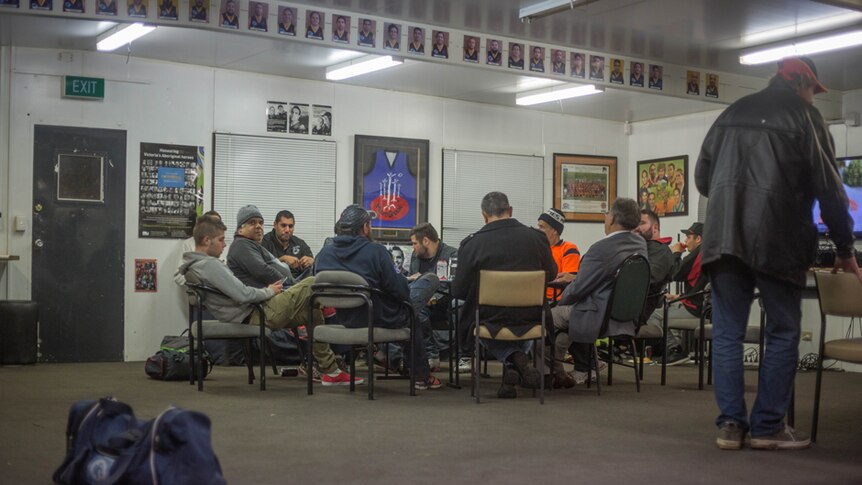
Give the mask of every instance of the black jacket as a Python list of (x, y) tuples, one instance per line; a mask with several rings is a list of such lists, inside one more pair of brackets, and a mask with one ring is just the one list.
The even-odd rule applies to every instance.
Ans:
[(812, 215), (813, 199), (819, 199), (823, 217), (840, 257), (849, 257), (853, 252), (852, 220), (847, 209), (848, 201), (839, 175), (834, 164), (834, 143), (819, 111), (806, 103), (784, 82), (779, 82), (761, 91), (738, 100), (721, 114), (706, 136), (695, 170), (695, 182), (699, 191), (709, 199), (702, 243), (702, 265), (716, 262), (724, 255), (734, 256), (754, 270), (800, 285), (804, 285), (805, 271), (813, 264), (817, 241), (817, 232)]
[[(521, 271), (544, 270), (546, 274), (546, 281), (550, 281), (556, 277), (557, 271), (546, 236), (541, 232), (523, 225), (514, 218), (492, 221), (463, 240), (458, 250), (458, 268), (456, 277), (452, 284), (453, 297), (465, 300), (461, 315), (460, 330), (466, 332), (474, 323), (478, 294), (479, 272), (483, 269), (490, 270)], [(541, 315), (531, 309), (501, 308), (491, 307), (481, 317), (491, 332), (496, 334), (502, 326), (499, 322), (506, 322), (508, 326), (517, 336), (530, 327), (518, 328), (518, 324), (535, 323), (541, 320)]]
[[(407, 279), (395, 270), (391, 257), (385, 247), (362, 236), (351, 236), (343, 235), (333, 238), (333, 244), (324, 246), (319, 252), (314, 264), (315, 273), (326, 270), (344, 270), (353, 272), (363, 277), (370, 286), (378, 289), (400, 300), (409, 300), (410, 295)], [(387, 328), (402, 328), (408, 323), (408, 311), (393, 301), (381, 298), (375, 295), (372, 299), (374, 314), (374, 325)], [(338, 322), (348, 327), (359, 327), (367, 325), (367, 309), (363, 308), (357, 309), (338, 309)]]
[(659, 294), (671, 280), (680, 264), (680, 260), (671, 251), (667, 243), (662, 242), (655, 240), (646, 240), (650, 271), (650, 284), (648, 297), (642, 313), (640, 322), (645, 323), (656, 309), (660, 307), (664, 296)]

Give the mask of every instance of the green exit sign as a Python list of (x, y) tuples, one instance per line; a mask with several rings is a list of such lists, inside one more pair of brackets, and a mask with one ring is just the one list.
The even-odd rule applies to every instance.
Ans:
[(63, 76), (63, 98), (69, 98), (88, 99), (103, 100), (105, 91), (105, 80), (102, 78), (96, 78), (73, 76)]

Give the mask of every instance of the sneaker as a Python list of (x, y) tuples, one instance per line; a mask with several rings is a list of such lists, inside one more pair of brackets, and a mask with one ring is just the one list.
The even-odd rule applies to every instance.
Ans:
[(717, 448), (724, 450), (737, 450), (741, 449), (746, 435), (746, 430), (733, 421), (723, 422), (719, 427), (719, 432), (716, 441)]
[(690, 360), (688, 353), (684, 353), (681, 349), (677, 347), (670, 350), (667, 356), (662, 358), (666, 361), (666, 366), (671, 366), (685, 363)]
[(508, 366), (504, 366), (502, 382), (497, 394), (500, 399), (513, 399), (517, 397), (517, 392), (516, 387), (521, 381), (521, 376), (516, 370)]
[[(322, 374), (319, 367), (319, 364), (315, 361), (313, 365), (313, 369), (312, 378), (313, 382), (320, 383), (322, 378)], [(307, 376), (307, 371), (306, 364), (307, 363), (303, 362), (298, 369), (299, 374), (302, 376)]]
[[(582, 372), (577, 370), (573, 370), (570, 374), (576, 385), (584, 385), (587, 381), (588, 372)], [(607, 369), (607, 363), (603, 361), (599, 361), (599, 374)], [(597, 371), (592, 373), (592, 378), (590, 382), (593, 383), (597, 381), (598, 375)]]
[(461, 357), (458, 362), (458, 374), (468, 373), (472, 373), (472, 359), (468, 357)]
[(563, 371), (558, 371), (554, 377), (553, 388), (555, 389), (559, 389), (563, 388), (568, 389), (574, 387), (576, 383), (574, 378), (570, 374)]
[[(322, 385), (327, 386), (350, 385), (350, 375), (347, 373), (339, 370), (339, 371), (335, 376), (331, 376), (328, 374), (322, 374)], [(354, 380), (354, 384), (359, 385), (364, 384), (364, 379), (357, 377)]]
[(438, 389), (442, 387), (442, 382), (436, 376), (430, 375), (427, 380), (423, 381), (418, 381), (414, 383), (415, 389), (419, 390)]
[(750, 442), (751, 449), (776, 450), (786, 449), (790, 450), (797, 449), (804, 449), (810, 447), (810, 438), (807, 433), (796, 430), (788, 425), (785, 425), (785, 428), (781, 431), (772, 435), (756, 437), (752, 436)]
[(431, 372), (435, 372), (440, 371), (440, 368), (441, 362), (439, 358), (429, 358), (428, 360), (429, 368)]
[(511, 355), (511, 360), (520, 376), (522, 386), (531, 389), (538, 389), (540, 386), (540, 380), (542, 377), (537, 369), (532, 364), (525, 353), (518, 351)]
[(324, 317), (325, 318), (329, 318), (333, 317), (336, 313), (336, 309), (332, 307), (323, 307), (322, 309), (322, 313)]

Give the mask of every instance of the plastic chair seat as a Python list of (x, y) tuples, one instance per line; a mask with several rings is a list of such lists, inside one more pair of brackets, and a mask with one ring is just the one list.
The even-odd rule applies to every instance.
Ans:
[(511, 329), (507, 327), (503, 327), (496, 335), (492, 335), (488, 328), (484, 325), (479, 325), (478, 330), (478, 337), (485, 339), (489, 339), (509, 341), (532, 340), (538, 339), (542, 337), (542, 329), (541, 324), (536, 324), (530, 328), (527, 332), (520, 336), (513, 333)]
[(824, 346), (823, 359), (832, 359), (859, 364), (862, 364), (862, 338), (854, 338), (850, 339), (839, 339), (826, 342)]
[[(332, 344), (351, 345), (364, 345), (368, 343), (368, 336), (369, 332), (367, 327), (355, 328), (349, 328), (342, 325), (323, 325), (315, 328), (314, 333), (315, 340)], [(395, 329), (383, 328), (374, 328), (372, 332), (373, 343), (380, 343), (404, 341), (410, 339), (410, 328)]]

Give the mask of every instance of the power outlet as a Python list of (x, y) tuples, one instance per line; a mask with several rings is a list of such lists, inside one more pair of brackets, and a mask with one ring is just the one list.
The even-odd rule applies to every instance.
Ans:
[(801, 340), (804, 341), (812, 341), (813, 335), (811, 331), (802, 331), (801, 334)]

